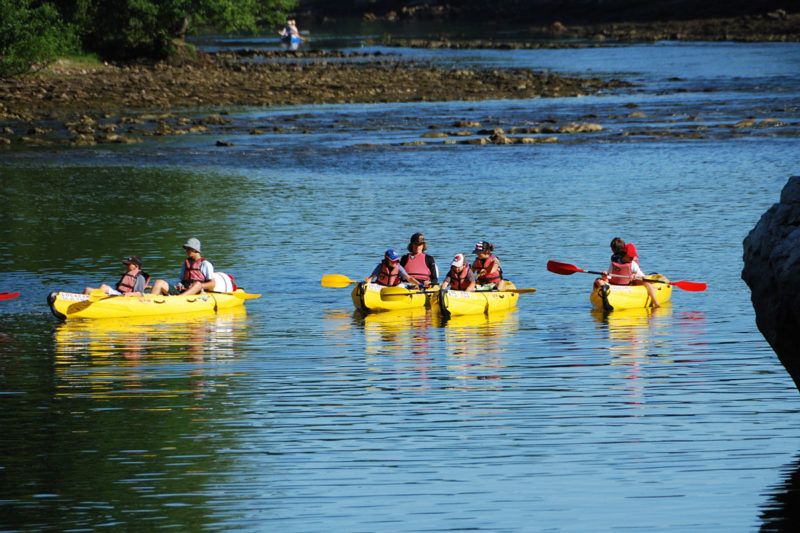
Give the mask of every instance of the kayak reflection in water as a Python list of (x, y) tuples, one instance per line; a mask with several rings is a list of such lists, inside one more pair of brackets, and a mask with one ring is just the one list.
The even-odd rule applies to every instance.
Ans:
[(88, 295), (97, 290), (100, 290), (111, 296), (141, 296), (144, 292), (149, 279), (149, 275), (141, 270), (142, 262), (138, 256), (131, 256), (122, 260), (122, 263), (126, 265), (127, 270), (122, 275), (120, 279), (114, 287), (103, 284), (99, 288), (88, 287), (84, 289), (84, 294)]
[[(216, 283), (213, 265), (201, 255), (201, 242), (196, 238), (189, 238), (183, 247), (188, 255), (181, 268), (180, 281), (174, 287), (173, 294), (194, 295), (206, 290), (211, 291), (215, 289)], [(170, 289), (167, 281), (160, 279), (155, 282), (151, 291), (152, 294), (169, 295)]]
[(595, 279), (595, 286), (601, 287), (601, 296), (603, 296), (604, 306), (607, 301), (607, 294), (610, 289), (609, 285), (644, 285), (652, 302), (652, 307), (660, 307), (652, 284), (642, 280), (647, 276), (640, 267), (638, 253), (633, 243), (628, 243), (616, 236), (611, 242), (610, 246), (612, 250), (611, 264), (608, 271), (604, 271), (602, 278)]

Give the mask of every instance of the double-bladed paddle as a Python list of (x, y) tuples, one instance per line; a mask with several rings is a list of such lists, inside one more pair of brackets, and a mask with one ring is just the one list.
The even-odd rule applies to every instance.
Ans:
[(350, 285), (356, 283), (360, 281), (351, 279), (344, 275), (338, 274), (324, 274), (322, 277), (320, 282), (321, 286), (329, 288), (344, 288)]
[(8, 300), (16, 298), (20, 296), (20, 292), (0, 292), (0, 300)]
[[(603, 272), (585, 270), (575, 265), (550, 260), (547, 264), (547, 270), (554, 273), (562, 275), (571, 275), (575, 273), (585, 273), (597, 275), (603, 275)], [(696, 292), (701, 292), (707, 290), (707, 284), (703, 282), (698, 282), (681, 280), (677, 281), (667, 281), (645, 278), (642, 281), (672, 285), (685, 291)]]

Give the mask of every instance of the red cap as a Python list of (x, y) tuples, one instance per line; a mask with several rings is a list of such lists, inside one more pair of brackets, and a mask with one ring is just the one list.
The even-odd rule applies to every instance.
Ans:
[(625, 246), (625, 254), (630, 257), (634, 259), (638, 259), (638, 254), (635, 245), (632, 243), (627, 243)]

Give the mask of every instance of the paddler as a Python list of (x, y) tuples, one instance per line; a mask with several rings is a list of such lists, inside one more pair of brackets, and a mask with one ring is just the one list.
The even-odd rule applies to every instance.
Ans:
[(644, 285), (652, 302), (652, 307), (660, 307), (656, 296), (656, 292), (652, 284), (643, 280), (647, 275), (641, 270), (637, 249), (633, 243), (625, 243), (620, 237), (615, 237), (611, 242), (612, 255), (609, 270), (603, 272), (602, 278), (596, 280), (596, 285), (601, 287), (601, 295), (606, 306), (607, 300), (607, 293), (610, 289), (608, 285)]
[(425, 287), (429, 287), (438, 284), (438, 269), (434, 257), (426, 254), (427, 248), (425, 237), (422, 233), (414, 233), (411, 237), (407, 248), (409, 253), (402, 256), (400, 260), (400, 266), (404, 268), (408, 274), (421, 283)]
[[(197, 294), (205, 290), (213, 291), (217, 284), (213, 265), (201, 255), (201, 242), (196, 238), (189, 238), (183, 246), (187, 256), (182, 265), (180, 280), (174, 287), (174, 294), (190, 295)], [(169, 295), (170, 291), (169, 283), (164, 280), (156, 280), (150, 293), (154, 294)]]
[(412, 285), (418, 289), (420, 288), (420, 282), (408, 274), (404, 268), (400, 265), (400, 257), (394, 249), (391, 248), (386, 250), (383, 260), (378, 264), (371, 274), (365, 280), (366, 283), (376, 282), (378, 285), (387, 286), (398, 286), (402, 280)]
[(96, 290), (101, 290), (111, 296), (141, 296), (145, 290), (146, 285), (149, 278), (147, 274), (141, 271), (142, 261), (138, 256), (129, 256), (121, 261), (126, 267), (126, 272), (123, 273), (120, 279), (113, 288), (103, 283), (99, 288), (86, 287), (83, 293), (87, 295)]
[(451, 263), (451, 267), (441, 286), (442, 290), (448, 289), (471, 292), (475, 290), (477, 280), (475, 274), (467, 263), (464, 254), (458, 252)]
[(476, 275), (478, 285), (482, 285), (484, 290), (503, 290), (504, 286), (504, 281), (502, 277), (502, 270), (499, 259), (494, 254), (494, 245), (486, 241), (479, 241), (475, 246), (474, 252), (477, 257), (473, 263), (472, 268)]

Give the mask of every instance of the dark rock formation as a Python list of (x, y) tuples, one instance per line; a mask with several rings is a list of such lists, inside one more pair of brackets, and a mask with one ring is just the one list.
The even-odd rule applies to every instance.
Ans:
[(751, 299), (755, 309), (757, 325), (800, 390), (800, 176), (791, 177), (781, 193), (780, 202), (772, 206), (763, 216), (744, 241), (744, 266), (742, 277), (751, 289)]

